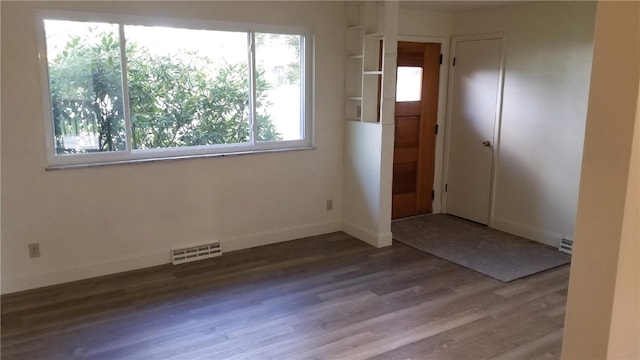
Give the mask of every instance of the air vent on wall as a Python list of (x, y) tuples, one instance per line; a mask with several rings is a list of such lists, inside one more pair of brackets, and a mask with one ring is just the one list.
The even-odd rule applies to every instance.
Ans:
[(559, 251), (570, 255), (572, 254), (573, 246), (573, 240), (564, 238), (562, 238), (561, 242), (558, 249)]
[(194, 246), (187, 247), (183, 248), (173, 249), (171, 251), (172, 262), (174, 265), (213, 257), (222, 255), (219, 241), (213, 243), (205, 244)]

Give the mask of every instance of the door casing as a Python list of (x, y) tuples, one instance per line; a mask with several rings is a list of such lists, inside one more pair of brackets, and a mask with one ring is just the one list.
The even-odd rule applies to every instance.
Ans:
[[(436, 140), (433, 187), (435, 197), (433, 201), (432, 213), (439, 213), (443, 211), (444, 175), (443, 170), (444, 170), (446, 122), (447, 106), (448, 80), (447, 76), (450, 66), (450, 62), (446, 60), (450, 58), (450, 37), (444, 37), (420, 36), (410, 35), (398, 35), (398, 41), (416, 42), (423, 43), (439, 43), (441, 46), (441, 52), (443, 56), (443, 62), (440, 68), (440, 78), (438, 94), (438, 112), (437, 117), (438, 133)], [(387, 171), (393, 172), (393, 167)]]

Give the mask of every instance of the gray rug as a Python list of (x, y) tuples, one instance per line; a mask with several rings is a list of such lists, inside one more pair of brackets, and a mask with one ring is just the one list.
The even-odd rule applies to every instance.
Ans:
[(559, 252), (554, 248), (520, 237), (489, 228), (485, 226), (445, 214), (429, 214), (392, 222), (393, 239), (415, 248), (468, 268), (504, 282), (507, 282), (559, 266), (570, 262), (570, 256)]

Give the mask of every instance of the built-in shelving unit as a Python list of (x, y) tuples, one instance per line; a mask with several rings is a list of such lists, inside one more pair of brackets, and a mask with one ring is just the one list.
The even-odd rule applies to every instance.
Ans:
[(347, 98), (345, 104), (345, 118), (352, 121), (375, 122), (380, 122), (380, 90), (383, 73), (381, 51), (384, 37), (378, 26), (378, 2), (352, 2), (347, 5), (348, 24), (347, 31), (347, 54), (345, 94)]
[(345, 70), (345, 116), (344, 137), (343, 230), (351, 235), (378, 247), (391, 245), (391, 207), (394, 129), (395, 90), (397, 43), (398, 1), (354, 1), (346, 4), (347, 21), (345, 33), (346, 39)]

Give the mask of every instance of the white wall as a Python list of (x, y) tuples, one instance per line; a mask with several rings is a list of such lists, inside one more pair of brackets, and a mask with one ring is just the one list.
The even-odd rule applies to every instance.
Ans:
[(563, 343), (562, 359), (636, 359), (640, 358), (640, 232), (640, 182), (638, 173), (640, 166), (640, 2), (599, 2), (597, 13), (591, 86), (576, 226), (576, 241), (572, 260)]
[(453, 35), (466, 35), (504, 31), (506, 35), (506, 69), (504, 83), (503, 108), (495, 188), (491, 226), (552, 245), (557, 246), (563, 236), (573, 238), (584, 134), (592, 54), (595, 2), (533, 2), (533, 3), (454, 14)]
[(375, 246), (389, 244), (391, 239), (390, 233), (381, 231), (380, 215), (382, 210), (381, 184), (382, 140), (382, 126), (377, 123), (349, 121), (345, 122), (344, 170), (343, 227), (346, 232), (363, 240)]
[[(183, 3), (157, 2), (104, 2), (36, 3), (2, 2), (2, 251), (2, 292), (6, 293), (40, 286), (169, 262), (169, 248), (221, 238), (223, 251), (334, 231), (341, 228), (344, 51), (343, 44), (344, 34), (344, 11), (342, 3), (204, 2)], [(162, 16), (311, 26), (315, 35), (315, 150), (160, 162), (53, 171), (46, 171), (45, 137), (32, 9), (37, 7), (111, 12), (150, 16)], [(33, 259), (28, 258), (27, 243), (40, 242), (42, 257)], [(325, 211), (326, 199), (334, 199), (334, 211)]]
[(437, 37), (450, 37), (453, 30), (453, 15), (448, 13), (443, 13), (427, 11), (413, 8), (401, 8), (399, 12), (398, 33), (402, 35), (413, 35)]

